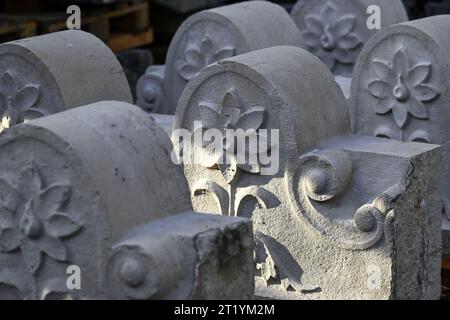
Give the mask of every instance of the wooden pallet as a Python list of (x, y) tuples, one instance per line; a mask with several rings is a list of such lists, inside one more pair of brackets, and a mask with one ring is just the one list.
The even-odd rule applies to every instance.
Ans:
[(443, 257), (442, 262), (442, 269), (449, 270), (450, 270), (450, 257)]
[[(150, 44), (154, 41), (153, 29), (150, 27), (149, 18), (149, 6), (148, 1), (140, 0), (136, 1), (107, 6), (84, 7), (80, 5), (81, 11), (81, 29), (85, 31), (93, 33), (109, 45), (115, 51), (119, 51)], [(39, 34), (44, 34), (68, 29), (66, 23), (68, 16), (63, 10), (58, 12), (42, 12), (23, 14), (0, 14), (0, 21), (4, 20), (19, 23), (25, 21), (34, 21), (37, 25), (37, 30)]]

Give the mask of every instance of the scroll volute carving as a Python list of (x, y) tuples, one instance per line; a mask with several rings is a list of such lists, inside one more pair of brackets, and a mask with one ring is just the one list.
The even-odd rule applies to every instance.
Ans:
[(353, 162), (346, 152), (338, 150), (326, 150), (324, 151), (316, 151), (301, 157), (297, 171), (292, 180), (293, 184), (291, 190), (296, 193), (294, 197), (294, 207), (302, 219), (314, 230), (323, 237), (327, 238), (334, 245), (341, 248), (353, 250), (366, 250), (378, 243), (384, 236), (387, 240), (391, 239), (391, 224), (394, 214), (393, 208), (395, 200), (404, 191), (400, 185), (396, 185), (379, 194), (373, 194), (371, 202), (360, 206), (351, 216), (351, 223), (349, 219), (349, 214), (343, 215), (330, 214), (329, 210), (343, 205), (340, 198), (345, 192), (352, 192), (348, 188), (353, 177)]

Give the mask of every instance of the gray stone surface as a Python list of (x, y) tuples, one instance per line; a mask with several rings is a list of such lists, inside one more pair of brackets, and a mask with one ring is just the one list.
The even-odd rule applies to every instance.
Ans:
[(131, 231), (130, 233), (113, 245), (113, 251), (108, 264), (106, 290), (108, 298), (117, 299), (193, 299), (198, 300), (221, 299), (252, 299), (254, 294), (254, 282), (255, 266), (253, 256), (253, 234), (250, 220), (201, 214), (189, 212), (156, 221)]
[(323, 60), (327, 65), (335, 74), (347, 76), (351, 76), (354, 64), (364, 44), (369, 38), (375, 34), (378, 30), (370, 30), (367, 26), (367, 21), (370, 15), (366, 12), (368, 7), (374, 5), (379, 6), (381, 17), (381, 27), (383, 27), (408, 20), (407, 14), (401, 0), (299, 0), (292, 10), (292, 17), (302, 33), (303, 39), (308, 49)]
[(185, 21), (174, 36), (169, 49), (165, 68), (161, 66), (151, 66), (139, 81), (137, 91), (138, 98), (137, 103), (141, 108), (150, 112), (170, 114), (174, 114), (180, 96), (186, 84), (204, 67), (219, 60), (254, 50), (280, 45), (302, 46), (301, 34), (286, 11), (278, 5), (263, 1), (249, 1), (237, 4), (204, 11), (193, 15)]
[[(172, 139), (177, 147), (178, 141), (175, 130), (182, 128), (194, 133), (194, 121), (211, 122), (203, 106), (217, 106), (220, 114), (226, 111), (246, 115), (246, 124), (258, 132), (262, 129), (279, 129), (279, 143), (270, 144), (272, 153), (279, 151), (280, 159), (279, 171), (272, 175), (262, 175), (261, 171), (238, 165), (230, 171), (220, 163), (185, 164), (184, 169), (190, 188), (194, 210), (202, 212), (215, 212), (223, 215), (251, 217), (255, 234), (255, 254), (257, 265), (256, 296), (287, 299), (437, 299), (440, 294), (440, 239), (439, 174), (441, 150), (437, 145), (398, 142), (368, 137), (351, 135), (349, 117), (344, 96), (329, 70), (318, 58), (302, 49), (293, 47), (273, 47), (230, 58), (204, 68), (187, 86), (181, 97), (177, 111)], [(208, 154), (203, 144), (194, 144), (183, 148), (184, 155)], [(250, 112), (257, 105), (260, 112)]]
[[(10, 297), (31, 299), (62, 298), (67, 297), (88, 299), (105, 297), (104, 277), (110, 246), (131, 229), (174, 214), (191, 210), (188, 187), (181, 168), (174, 165), (170, 160), (171, 145), (169, 137), (154, 122), (150, 117), (137, 107), (121, 102), (100, 102), (38, 119), (15, 126), (1, 135), (0, 144), (0, 300)], [(70, 264), (81, 267), (82, 290), (67, 291), (66, 282), (66, 269)]]
[(1, 130), (21, 122), (95, 102), (105, 100), (132, 101), (130, 89), (121, 66), (112, 52), (103, 42), (91, 34), (77, 30), (54, 33), (1, 44), (0, 49), (0, 102)]
[(400, 24), (386, 28), (370, 39), (364, 48), (356, 65), (352, 83), (350, 107), (353, 121), (353, 128), (356, 133), (404, 141), (412, 141), (444, 145), (443, 157), (442, 194), (444, 211), (443, 218), (444, 255), (450, 255), (450, 162), (449, 155), (450, 135), (448, 102), (450, 98), (450, 81), (450, 68), (448, 62), (450, 58), (450, 41), (448, 35), (450, 31), (450, 15), (433, 17)]

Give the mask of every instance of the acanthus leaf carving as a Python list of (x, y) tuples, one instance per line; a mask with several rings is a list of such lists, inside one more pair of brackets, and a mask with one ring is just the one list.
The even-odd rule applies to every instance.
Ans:
[(255, 234), (255, 257), (260, 275), (265, 281), (267, 286), (271, 285), (274, 282), (279, 282), (286, 291), (293, 290), (303, 294), (318, 292), (321, 290), (319, 286), (313, 286), (305, 285), (301, 279), (303, 272), (295, 260), (283, 246), (274, 239), (257, 231)]

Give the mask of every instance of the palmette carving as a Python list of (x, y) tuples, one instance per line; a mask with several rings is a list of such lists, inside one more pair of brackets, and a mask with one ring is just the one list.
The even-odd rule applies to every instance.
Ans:
[[(211, 129), (219, 129), (223, 135), (222, 150), (215, 148), (208, 148), (209, 144), (204, 142), (201, 146), (205, 154), (202, 158), (202, 165), (209, 168), (218, 165), (219, 168), (227, 183), (231, 182), (237, 174), (239, 169), (251, 173), (260, 173), (259, 155), (268, 151), (269, 147), (267, 139), (264, 135), (259, 134), (258, 130), (262, 128), (264, 121), (266, 111), (264, 106), (256, 105), (247, 107), (243, 105), (236, 89), (232, 88), (224, 95), (221, 105), (217, 105), (207, 102), (200, 102), (199, 106), (203, 127), (198, 130)], [(234, 141), (229, 141), (225, 131), (233, 129), (235, 133), (240, 129), (248, 140), (256, 143), (256, 148), (245, 148), (246, 154), (246, 163), (238, 162), (237, 151), (237, 135), (234, 135)], [(250, 159), (256, 159), (256, 162), (250, 162)]]
[(268, 286), (279, 281), (285, 291), (296, 291), (303, 294), (316, 292), (320, 291), (320, 287), (314, 286), (310, 286), (303, 284), (301, 277), (303, 272), (300, 267), (285, 249), (274, 239), (261, 233), (257, 232), (255, 235), (255, 257), (259, 276), (263, 278)]

